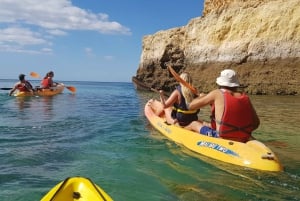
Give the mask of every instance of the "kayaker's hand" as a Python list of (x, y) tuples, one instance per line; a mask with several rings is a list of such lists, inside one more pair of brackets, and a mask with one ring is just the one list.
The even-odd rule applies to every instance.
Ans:
[(151, 107), (153, 100), (154, 99), (150, 99), (147, 104), (147, 105)]

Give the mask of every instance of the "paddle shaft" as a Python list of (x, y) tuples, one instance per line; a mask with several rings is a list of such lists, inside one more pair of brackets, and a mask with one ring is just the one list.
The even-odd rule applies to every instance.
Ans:
[(198, 96), (199, 95), (197, 89), (196, 89), (180, 77), (171, 66), (168, 66), (168, 68), (171, 73), (177, 81), (181, 83), (186, 87), (190, 89), (194, 94)]

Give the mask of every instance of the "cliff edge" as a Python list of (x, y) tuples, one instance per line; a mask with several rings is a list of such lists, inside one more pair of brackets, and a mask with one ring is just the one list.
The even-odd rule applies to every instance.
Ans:
[(136, 74), (137, 78), (152, 88), (171, 91), (177, 83), (167, 69), (167, 65), (171, 65), (178, 73), (185, 71), (192, 75), (195, 87), (202, 92), (208, 92), (216, 87), (215, 81), (221, 70), (228, 68), (234, 69), (238, 74), (241, 84), (249, 86), (244, 90), (250, 94), (259, 94), (296, 95), (300, 93), (300, 76), (299, 72), (300, 62), (300, 0), (254, 0), (250, 1), (242, 0), (206, 0), (202, 16), (190, 20), (186, 26), (160, 31), (152, 35), (144, 36), (140, 63)]

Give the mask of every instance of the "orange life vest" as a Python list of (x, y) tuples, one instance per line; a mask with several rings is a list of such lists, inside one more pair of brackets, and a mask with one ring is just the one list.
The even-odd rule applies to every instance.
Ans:
[(52, 82), (48, 79), (50, 78), (44, 78), (41, 82), (42, 88), (49, 88), (52, 86)]
[(218, 121), (216, 122), (214, 117), (215, 111), (214, 105), (212, 108), (212, 120), (211, 124), (213, 129), (216, 129), (216, 123), (220, 124), (218, 133), (221, 138), (230, 139), (237, 141), (244, 142), (248, 141), (249, 137), (251, 137), (251, 133), (254, 129), (253, 122), (253, 111), (251, 103), (249, 98), (246, 94), (242, 94), (242, 96), (238, 97), (232, 96), (230, 92), (221, 90), (224, 97), (224, 109), (222, 117), (220, 122)]

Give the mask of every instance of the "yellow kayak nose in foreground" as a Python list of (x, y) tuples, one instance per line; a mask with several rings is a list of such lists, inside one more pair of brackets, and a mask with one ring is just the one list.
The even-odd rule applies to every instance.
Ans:
[(90, 179), (82, 177), (69, 177), (52, 188), (41, 200), (42, 201), (75, 201), (73, 200), (80, 201), (113, 201), (111, 197), (102, 189), (97, 185), (93, 183)]

